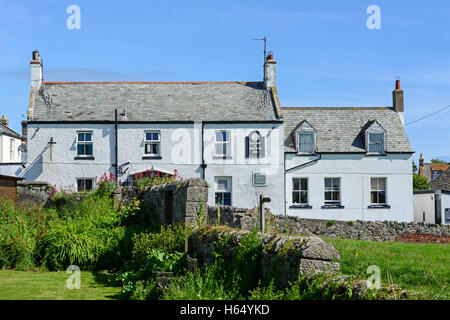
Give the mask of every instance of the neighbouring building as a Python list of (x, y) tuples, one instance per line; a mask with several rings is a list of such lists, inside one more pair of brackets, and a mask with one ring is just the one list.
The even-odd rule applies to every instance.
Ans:
[(367, 108), (281, 108), (276, 87), (276, 63), (272, 53), (268, 53), (264, 66), (264, 80), (259, 82), (44, 82), (42, 62), (36, 50), (31, 63), (31, 91), (26, 125), (27, 157), (26, 168), (19, 174), (27, 180), (46, 181), (59, 187), (83, 190), (95, 187), (95, 178), (108, 171), (116, 174), (121, 183), (127, 183), (134, 174), (147, 170), (172, 174), (176, 171), (184, 178), (203, 177), (209, 184), (208, 205), (220, 204), (246, 208), (256, 207), (261, 194), (272, 199), (266, 205), (272, 212), (309, 218), (343, 220), (382, 220), (413, 221), (412, 168), (412, 150), (403, 125), (404, 103), (399, 80), (393, 93), (393, 107)]
[(286, 214), (307, 218), (342, 220), (378, 220), (413, 221), (412, 150), (404, 128), (403, 117), (404, 108), (403, 93), (398, 79), (393, 94), (393, 107), (359, 108), (340, 108), (303, 107), (283, 108), (285, 136), (286, 192)]
[(449, 190), (450, 192), (450, 167), (449, 167), (440, 174), (434, 179), (431, 182), (431, 188), (434, 189), (438, 189)]
[(21, 135), (9, 128), (9, 122), (4, 114), (0, 119), (0, 174), (8, 176), (17, 176), (21, 172), (22, 166), (22, 150), (23, 148)]
[(449, 168), (450, 168), (450, 164), (446, 163), (425, 163), (423, 158), (423, 154), (420, 155), (419, 164), (419, 175), (425, 176), (430, 182), (433, 182), (438, 176)]
[(417, 191), (414, 191), (414, 222), (423, 222), (435, 224), (450, 224), (450, 191), (444, 190), (421, 190)]

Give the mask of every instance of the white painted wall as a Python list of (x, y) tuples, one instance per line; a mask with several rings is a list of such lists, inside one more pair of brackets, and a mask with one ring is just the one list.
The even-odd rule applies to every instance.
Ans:
[[(259, 195), (262, 194), (266, 197), (271, 198), (271, 202), (265, 204), (265, 207), (270, 208), (273, 213), (278, 214), (284, 214), (283, 191), (283, 184), (284, 180), (283, 171), (284, 166), (282, 149), (283, 143), (283, 124), (207, 124), (204, 129), (205, 151), (205, 161), (208, 165), (205, 171), (206, 175), (206, 179), (212, 187), (209, 189), (208, 200), (208, 205), (214, 205), (215, 194), (214, 185), (214, 177), (232, 177), (232, 205), (237, 207), (250, 208), (258, 207)], [(266, 152), (264, 158), (257, 159), (253, 158), (245, 159), (245, 139), (253, 130), (258, 130), (265, 139)], [(214, 158), (214, 148), (215, 134), (216, 130), (230, 130), (231, 134), (232, 148), (231, 159), (220, 159)], [(253, 173), (255, 172), (266, 174), (267, 186), (263, 187), (253, 187)]]
[[(206, 180), (214, 187), (214, 176), (231, 176), (233, 183), (233, 205), (239, 207), (256, 207), (259, 193), (272, 198), (272, 202), (266, 205), (277, 213), (283, 213), (283, 160), (281, 152), (283, 133), (281, 124), (205, 124), (204, 133), (205, 144)], [(28, 163), (23, 176), (28, 180), (45, 181), (60, 188), (76, 190), (76, 178), (89, 178), (100, 177), (103, 173), (116, 172), (112, 166), (114, 162), (114, 125), (110, 124), (28, 124)], [(118, 139), (119, 151), (118, 155), (119, 165), (130, 162), (127, 174), (119, 177), (123, 182), (129, 174), (152, 168), (172, 172), (176, 169), (183, 179), (202, 176), (201, 159), (201, 123), (196, 124), (120, 124)], [(232, 133), (232, 160), (213, 159), (215, 130), (228, 128)], [(262, 135), (266, 137), (266, 156), (262, 159), (245, 159), (245, 137), (254, 130), (259, 130)], [(93, 132), (93, 155), (96, 160), (75, 160), (77, 130), (88, 130)], [(146, 130), (160, 130), (161, 147), (160, 151), (161, 159), (144, 159), (144, 134)], [(267, 187), (256, 188), (252, 186), (252, 172), (267, 173)], [(52, 136), (56, 143), (53, 147), (52, 155), (53, 161), (50, 161), (50, 148), (48, 144)], [(209, 204), (214, 205), (214, 188), (212, 187), (209, 194)]]
[[(17, 163), (21, 162), (21, 153), (19, 149), (20, 143), (21, 145), (21, 140), (13, 137), (7, 136), (9, 135), (0, 134), (0, 163)], [(11, 156), (10, 147), (11, 149), (11, 141), (13, 141), (13, 149), (12, 158)]]
[[(413, 221), (412, 162), (412, 154), (392, 154), (385, 156), (368, 156), (357, 154), (323, 154), (321, 160), (289, 172), (286, 176), (286, 194), (287, 214), (305, 218), (347, 221), (361, 220), (378, 221), (390, 220), (395, 221)], [(370, 177), (387, 177), (387, 201), (391, 208), (387, 209), (369, 209), (370, 201)], [(325, 177), (341, 177), (341, 204), (345, 207), (342, 209), (322, 209), (324, 202), (324, 181)], [(313, 209), (293, 209), (289, 208), (292, 204), (292, 177), (305, 177), (309, 179), (309, 204)], [(294, 154), (286, 154), (286, 169), (292, 168), (298, 165), (318, 158), (318, 156), (298, 156)]]
[[(414, 194), (414, 222), (420, 222), (435, 223), (435, 197), (434, 193), (422, 193), (420, 194)], [(425, 221), (423, 220), (425, 215)]]
[(442, 216), (441, 214), (443, 224), (450, 224), (450, 221), (447, 222), (445, 213), (446, 213), (446, 210), (448, 210), (447, 212), (450, 212), (450, 192), (448, 192), (442, 191), (441, 199)]

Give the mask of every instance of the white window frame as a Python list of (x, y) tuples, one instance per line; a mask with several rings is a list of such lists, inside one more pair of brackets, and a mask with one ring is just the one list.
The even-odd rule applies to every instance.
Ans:
[[(385, 152), (385, 133), (380, 131), (367, 131), (367, 141), (366, 139), (367, 147), (367, 153), (372, 154), (384, 154)], [(382, 137), (381, 142), (370, 142), (370, 135), (372, 134), (380, 134)], [(380, 152), (376, 151), (370, 151), (370, 146), (373, 145), (381, 145), (382, 147)]]
[[(77, 192), (80, 192), (91, 191), (95, 189), (95, 179), (91, 177), (78, 177), (76, 178)], [(91, 180), (92, 184), (92, 188), (89, 190), (79, 190), (78, 185), (79, 180)]]
[[(93, 137), (93, 131), (85, 130), (81, 130), (83, 131), (76, 131), (76, 149), (77, 157), (93, 157), (94, 154), (93, 149), (94, 140)], [(78, 146), (81, 145), (89, 145), (89, 143), (92, 147), (91, 146), (92, 152), (93, 153), (89, 155), (85, 154), (78, 154)], [(89, 141), (79, 141), (79, 134), (87, 134), (87, 133), (91, 134), (91, 140)]]
[(14, 139), (10, 138), (10, 161), (13, 162), (14, 160), (14, 151), (15, 143)]
[[(370, 202), (372, 206), (386, 206), (388, 203), (387, 191), (388, 187), (387, 185), (388, 181), (387, 182), (387, 177), (371, 177), (370, 182)], [(385, 198), (385, 202), (383, 203), (373, 203), (372, 200), (372, 192), (383, 192), (384, 190)], [(384, 179), (385, 189), (380, 189), (378, 180), (381, 180), (379, 179)], [(374, 191), (374, 189), (372, 189), (372, 179), (377, 179), (377, 187)]]
[[(341, 190), (342, 190), (341, 178), (339, 177), (325, 177), (324, 180), (324, 205), (327, 206), (341, 206), (342, 196)], [(326, 193), (331, 191), (331, 195), (332, 194), (337, 192), (339, 195), (338, 200), (326, 200)], [(327, 190), (326, 184), (326, 180), (328, 179), (332, 179), (332, 183), (330, 188), (328, 189)], [(334, 180), (338, 180), (339, 186), (338, 184), (338, 189), (336, 192), (333, 182)]]
[[(292, 180), (291, 204), (295, 206), (296, 205), (309, 205), (309, 179), (306, 177), (293, 177)], [(302, 203), (302, 202), (294, 202), (294, 193), (299, 193), (299, 200), (301, 201), (301, 193), (306, 193), (306, 202)], [(303, 190), (301, 186), (301, 180), (306, 180), (306, 190)], [(294, 189), (294, 184), (295, 186), (294, 180), (299, 180), (299, 189), (298, 190)]]
[[(161, 154), (161, 132), (158, 130), (145, 130), (144, 133), (144, 155), (147, 156), (152, 156), (159, 157)], [(147, 144), (156, 145), (157, 145), (157, 153), (147, 153)], [(147, 133), (152, 133), (150, 134), (157, 133), (158, 135), (158, 139), (156, 140), (147, 140)]]
[[(230, 176), (219, 176), (214, 178), (214, 202), (217, 196), (215, 195), (220, 194), (222, 198), (222, 202), (224, 202), (225, 196), (225, 194), (230, 194), (230, 204), (228, 205), (232, 206), (233, 202), (233, 198), (232, 189), (233, 191), (232, 184), (232, 177)], [(227, 180), (227, 184), (228, 188), (222, 189), (218, 187), (219, 183), (218, 184), (219, 180)]]
[[(231, 154), (226, 154), (228, 149), (231, 153), (231, 130), (215, 130), (214, 139), (215, 143), (214, 148), (214, 153), (216, 158), (221, 158), (225, 159), (227, 158), (231, 158)], [(217, 138), (217, 133), (226, 133), (226, 137), (229, 139), (226, 141), (218, 141)], [(217, 145), (222, 145), (221, 149), (223, 153), (219, 154), (217, 152)]]

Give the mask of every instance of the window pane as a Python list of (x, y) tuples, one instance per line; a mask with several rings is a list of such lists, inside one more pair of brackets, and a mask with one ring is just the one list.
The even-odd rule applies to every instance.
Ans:
[(145, 139), (148, 141), (152, 140), (152, 134), (153, 133), (147, 132), (145, 134)]
[(384, 178), (379, 178), (378, 181), (378, 186), (379, 190), (386, 190), (386, 179)]
[(222, 205), (223, 203), (222, 197), (222, 193), (215, 193), (215, 204), (217, 204)]
[(333, 196), (333, 200), (339, 200), (340, 196), (339, 198), (339, 192), (334, 192), (332, 194)]
[(92, 181), (91, 179), (87, 179), (86, 181), (85, 179), (85, 190), (92, 190)]
[(216, 143), (215, 146), (215, 151), (216, 155), (224, 155), (224, 145), (221, 143)]
[(307, 199), (307, 192), (301, 192), (300, 195), (300, 203), (305, 204), (309, 203), (308, 202)]
[(371, 192), (371, 203), (378, 203), (378, 196), (377, 192)]
[(292, 195), (293, 195), (293, 199), (292, 202), (295, 203), (300, 203), (300, 193), (298, 192), (293, 192)]
[(224, 198), (223, 200), (223, 204), (226, 205), (231, 206), (231, 193), (224, 193), (223, 198)]
[(216, 133), (216, 141), (220, 142), (223, 141), (224, 141), (223, 136), (223, 132), (219, 131), (217, 132)]
[(78, 141), (85, 141), (84, 133), (78, 133)]
[(294, 178), (293, 181), (293, 190), (300, 190), (300, 179)]
[(78, 144), (77, 147), (77, 155), (84, 155), (84, 145), (82, 144)]
[(92, 133), (85, 133), (85, 141), (92, 141)]
[(325, 180), (325, 188), (327, 189), (331, 188), (331, 179), (327, 178)]
[(334, 189), (339, 190), (340, 183), (340, 179), (338, 178), (334, 178), (332, 181), (332, 182)]
[(384, 204), (386, 203), (386, 196), (384, 191), (380, 191), (379, 194), (379, 203)]
[(92, 144), (87, 144), (85, 145), (86, 147), (86, 153), (84, 154), (88, 155), (92, 155), (93, 154), (92, 152), (92, 148), (93, 150)]
[(307, 184), (308, 180), (306, 179), (301, 179), (301, 190), (306, 191), (304, 190), (308, 190), (308, 188)]
[(301, 135), (300, 133), (300, 141), (301, 143), (305, 143), (312, 144), (313, 142), (313, 134), (306, 133), (302, 133)]
[(383, 134), (381, 133), (369, 133), (369, 142), (374, 142), (381, 143), (383, 140)]
[(372, 178), (371, 181), (371, 190), (377, 190), (378, 187), (377, 178)]
[(159, 139), (159, 133), (157, 132), (153, 133), (152, 134), (152, 139), (156, 141), (160, 140)]
[(332, 200), (332, 197), (331, 192), (325, 192), (325, 200), (327, 201)]

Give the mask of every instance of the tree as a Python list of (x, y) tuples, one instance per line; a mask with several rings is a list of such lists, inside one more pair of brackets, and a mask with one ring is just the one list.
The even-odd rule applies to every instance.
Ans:
[(447, 162), (439, 159), (431, 159), (431, 163), (440, 164), (447, 164)]
[(431, 185), (427, 178), (425, 177), (414, 173), (413, 176), (413, 190), (426, 190), (431, 188)]

